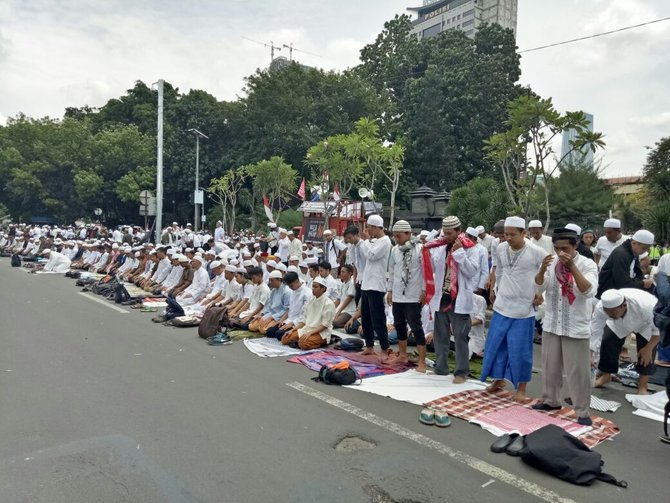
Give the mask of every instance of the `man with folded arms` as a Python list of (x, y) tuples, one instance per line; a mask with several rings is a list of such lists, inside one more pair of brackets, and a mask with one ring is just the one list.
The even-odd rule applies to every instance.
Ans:
[(282, 337), (282, 344), (287, 345), (297, 341), (298, 347), (303, 350), (310, 350), (319, 348), (327, 345), (330, 341), (333, 320), (335, 315), (335, 305), (326, 294), (327, 288), (327, 283), (323, 278), (318, 277), (313, 280), (312, 289), (313, 297), (306, 303), (303, 321), (294, 329)]
[(597, 286), (598, 271), (595, 262), (579, 254), (577, 248), (580, 239), (577, 233), (566, 228), (554, 229), (552, 240), (556, 255), (549, 255), (543, 262), (535, 278), (536, 292), (545, 298), (545, 313), (542, 338), (542, 402), (534, 405), (533, 409), (545, 411), (562, 409), (560, 394), (565, 373), (567, 383), (567, 388), (580, 424), (590, 426), (592, 422), (589, 412), (591, 391), (591, 371), (589, 345), (592, 302)]

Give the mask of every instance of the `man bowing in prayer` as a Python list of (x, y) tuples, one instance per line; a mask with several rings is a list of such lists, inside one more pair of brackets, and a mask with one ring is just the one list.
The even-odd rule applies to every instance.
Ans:
[(533, 337), (535, 316), (535, 307), (539, 302), (534, 287), (536, 275), (544, 260), (551, 261), (550, 255), (544, 250), (525, 240), (525, 222), (523, 218), (515, 216), (506, 218), (504, 225), (505, 242), (496, 247), (496, 291), (490, 292), (493, 303), (493, 314), (485, 347), (481, 381), (485, 382), (487, 377), (492, 377), (495, 381), (487, 388), (488, 392), (505, 388), (506, 381), (510, 381), (517, 391), (513, 398), (518, 401), (526, 399), (526, 385), (531, 380), (533, 355)]

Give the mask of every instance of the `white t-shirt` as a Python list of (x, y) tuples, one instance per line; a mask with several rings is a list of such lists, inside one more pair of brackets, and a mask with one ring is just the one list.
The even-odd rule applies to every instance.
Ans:
[(627, 236), (622, 235), (620, 239), (613, 243), (608, 240), (606, 236), (603, 236), (598, 239), (596, 246), (597, 253), (600, 257), (599, 268), (602, 268), (607, 259), (610, 255), (613, 250), (629, 238), (625, 237)]
[(356, 288), (352, 277), (347, 283), (341, 283), (339, 299), (341, 304), (346, 301), (347, 297), (351, 297), (350, 301), (347, 305), (341, 312), (346, 314), (353, 315), (356, 311), (356, 301), (355, 303)]
[(539, 240), (531, 237), (531, 243), (543, 249), (548, 253), (554, 255), (554, 248), (551, 236), (542, 235)]

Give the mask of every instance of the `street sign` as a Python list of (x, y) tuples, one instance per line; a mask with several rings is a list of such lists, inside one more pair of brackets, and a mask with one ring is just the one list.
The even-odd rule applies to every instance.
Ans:
[(201, 222), (204, 222), (202, 223), (206, 222), (206, 215), (203, 214), (201, 217)]
[(156, 198), (152, 196), (147, 197), (149, 198), (141, 198), (140, 204), (139, 211), (140, 216), (156, 216)]
[(101, 208), (97, 208), (94, 210), (94, 214), (97, 216), (98, 216), (102, 215), (103, 211)]
[(202, 205), (204, 202), (204, 191), (202, 190), (198, 190), (194, 191), (194, 204), (198, 204)]

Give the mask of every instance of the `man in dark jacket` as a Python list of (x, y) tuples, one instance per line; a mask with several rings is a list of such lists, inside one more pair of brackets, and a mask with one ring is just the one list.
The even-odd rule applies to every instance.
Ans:
[(654, 242), (654, 235), (646, 230), (638, 230), (632, 237), (613, 250), (600, 271), (598, 291), (596, 296), (599, 300), (603, 292), (610, 289), (633, 288), (648, 290), (652, 287), (653, 283), (652, 279), (644, 279), (644, 274), (640, 267), (638, 256), (649, 250)]

